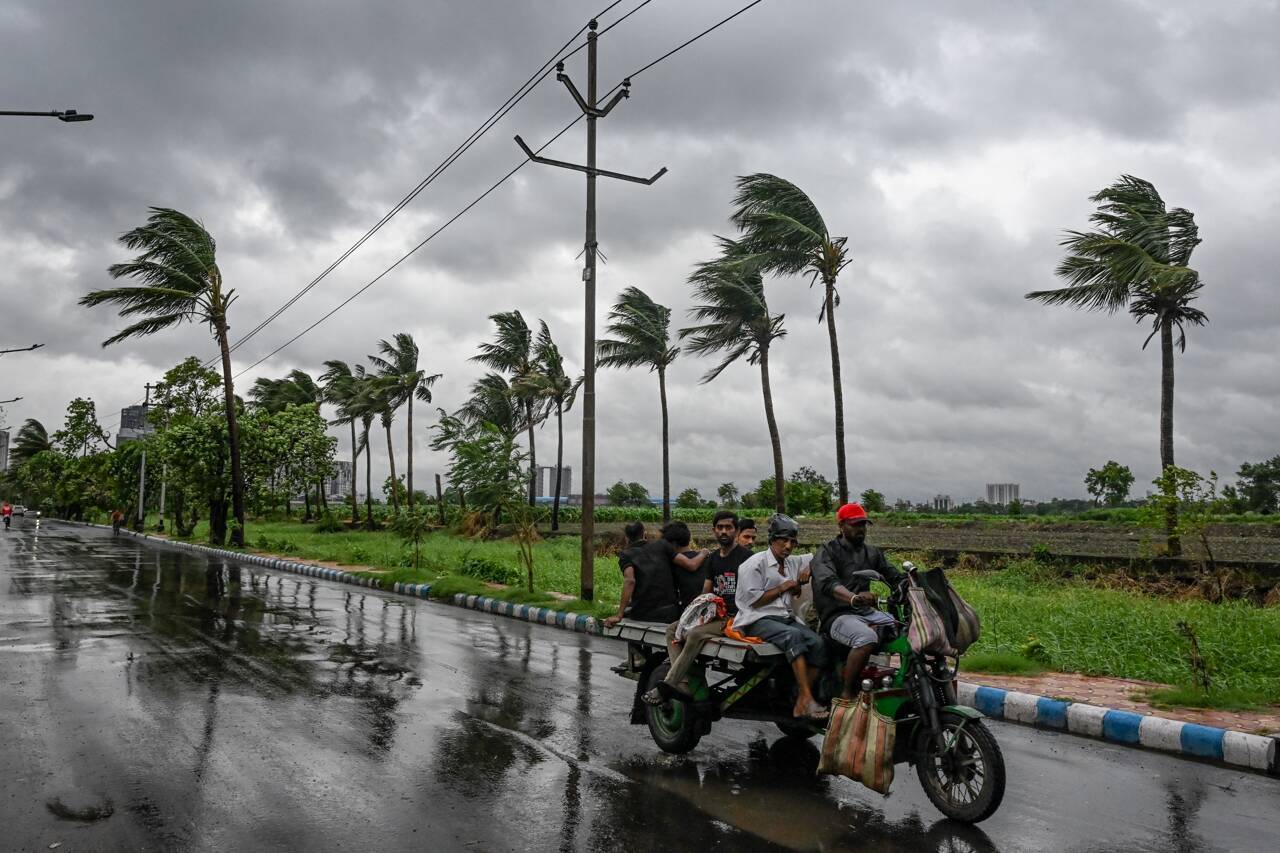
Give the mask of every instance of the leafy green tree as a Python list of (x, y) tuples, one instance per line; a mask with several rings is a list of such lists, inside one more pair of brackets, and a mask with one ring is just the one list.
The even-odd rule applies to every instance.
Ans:
[(1157, 491), (1148, 495), (1146, 502), (1138, 510), (1139, 524), (1154, 530), (1160, 530), (1172, 515), (1179, 523), (1173, 534), (1180, 540), (1186, 538), (1197, 542), (1203, 550), (1206, 568), (1216, 575), (1216, 567), (1208, 532), (1212, 524), (1219, 520), (1228, 507), (1217, 491), (1218, 477), (1213, 471), (1207, 479), (1193, 471), (1175, 466), (1167, 467), (1153, 482)]
[(676, 504), (676, 508), (698, 508), (703, 506), (703, 500), (700, 495), (698, 489), (690, 487), (683, 490), (677, 497)]
[(617, 506), (650, 506), (650, 497), (644, 486), (637, 482), (626, 483), (620, 480), (606, 490), (606, 496), (610, 505)]
[(61, 452), (70, 457), (85, 456), (99, 452), (108, 442), (108, 436), (97, 420), (95, 403), (90, 399), (77, 397), (68, 404), (64, 427), (54, 433), (53, 442)]
[(555, 410), (557, 422), (557, 452), (551, 530), (558, 530), (562, 487), (560, 473), (563, 469), (563, 450), (564, 446), (563, 419), (564, 412), (571, 408), (583, 379), (581, 375), (575, 379), (569, 376), (565, 369), (564, 359), (552, 338), (547, 325), (543, 320), (534, 347), (536, 368), (530, 373), (517, 378), (514, 384), (517, 397), (543, 402), (547, 411)]
[(468, 501), (475, 510), (485, 514), (495, 524), (503, 508), (522, 502), (524, 466), (528, 457), (519, 448), (513, 436), (504, 433), (492, 423), (471, 424), (441, 409), (439, 422), (433, 427), (435, 435), (430, 446), (435, 450), (448, 453), (450, 457), (448, 475), (451, 487), (465, 492)]
[(416, 571), (420, 565), (420, 548), (422, 540), (429, 534), (433, 527), (430, 511), (426, 506), (408, 506), (406, 511), (395, 519), (392, 526), (393, 531), (411, 545), (413, 554), (413, 567)]
[(613, 336), (597, 342), (598, 367), (628, 369), (643, 367), (657, 374), (660, 394), (663, 486), (662, 499), (664, 523), (670, 520), (669, 422), (665, 372), (679, 355), (680, 347), (672, 345), (670, 329), (671, 310), (651, 299), (646, 293), (635, 287), (628, 287), (622, 293), (610, 312), (606, 334)]
[(359, 514), (357, 492), (359, 450), (356, 432), (356, 421), (360, 419), (358, 411), (359, 407), (359, 386), (355, 374), (346, 362), (339, 360), (330, 360), (325, 362), (326, 371), (321, 375), (324, 402), (331, 404), (337, 409), (337, 416), (330, 424), (335, 425), (348, 425), (350, 429), (352, 460), (351, 493), (352, 523), (357, 524)]
[[(1162, 469), (1174, 466), (1173, 427), (1175, 329), (1178, 349), (1185, 351), (1185, 325), (1204, 325), (1209, 318), (1193, 305), (1203, 285), (1196, 270), (1188, 266), (1193, 251), (1200, 241), (1193, 213), (1182, 208), (1168, 209), (1152, 183), (1128, 174), (1090, 198), (1100, 206), (1089, 220), (1099, 228), (1090, 232), (1068, 231), (1062, 244), (1068, 251), (1055, 272), (1068, 283), (1064, 288), (1027, 293), (1026, 298), (1052, 305), (1061, 305), (1113, 313), (1124, 308), (1140, 323), (1150, 319), (1153, 328), (1143, 345), (1144, 350), (1154, 336), (1160, 335), (1161, 362), (1160, 455)], [(1177, 517), (1172, 514), (1166, 521), (1169, 552), (1174, 556), (1181, 550), (1175, 532)]]
[[(833, 510), (834, 485), (824, 477), (808, 466), (803, 466), (795, 471), (785, 483), (786, 504), (790, 512), (797, 515), (829, 515)], [(755, 503), (761, 506), (768, 506), (776, 494), (775, 482), (773, 478), (767, 478), (761, 481), (754, 493)]]
[(720, 507), (732, 508), (737, 506), (739, 499), (739, 491), (735, 484), (731, 482), (725, 482), (716, 489)]
[(680, 330), (680, 336), (688, 342), (688, 351), (698, 355), (724, 353), (721, 362), (701, 377), (702, 384), (714, 380), (731, 364), (744, 356), (751, 365), (759, 365), (766, 417), (773, 451), (775, 493), (774, 504), (777, 513), (786, 512), (782, 450), (774, 409), (769, 369), (769, 354), (772, 343), (786, 334), (783, 324), (784, 315), (770, 313), (765, 297), (760, 270), (749, 263), (734, 262), (734, 257), (740, 253), (731, 241), (722, 240), (723, 257), (699, 264), (690, 278), (698, 304), (690, 309), (691, 317), (702, 324)]
[(406, 491), (405, 478), (402, 474), (393, 481), (389, 475), (383, 483), (382, 492), (389, 501), (396, 502), (406, 501)]
[(1267, 514), (1275, 513), (1280, 506), (1280, 454), (1264, 462), (1242, 464), (1237, 473), (1239, 480), (1235, 487), (1224, 488), (1224, 495), (1230, 488), (1230, 494), (1236, 497), (1243, 510)]
[(517, 401), (506, 378), (499, 374), (491, 372), (472, 383), (470, 395), (456, 414), (467, 423), (477, 425), (488, 423), (493, 425), (505, 434), (513, 436), (525, 428), (524, 405)]
[[(480, 345), (480, 352), (470, 360), (495, 370), (506, 372), (509, 383), (519, 377), (529, 377), (537, 370), (532, 333), (519, 310), (490, 314), (489, 319), (495, 323), (496, 333), (494, 342), (485, 342)], [(528, 501), (530, 506), (535, 505), (537, 468), (534, 429), (538, 422), (534, 406), (536, 397), (516, 394), (522, 408), (524, 426), (527, 432), (529, 465), (531, 469), (528, 479)]]
[(199, 321), (209, 326), (218, 344), (222, 361), (223, 384), (232, 484), (232, 501), (235, 523), (232, 528), (232, 545), (244, 546), (244, 482), (240, 457), (240, 444), (228, 338), (227, 310), (234, 298), (234, 290), (225, 288), (217, 262), (215, 240), (199, 222), (173, 209), (153, 208), (146, 224), (126, 233), (119, 240), (129, 250), (142, 250), (133, 260), (112, 265), (108, 271), (113, 279), (132, 278), (142, 284), (91, 291), (79, 301), (89, 307), (105, 304), (118, 306), (121, 317), (141, 318), (105, 341), (103, 347), (135, 337), (146, 336), (184, 322)]
[(818, 315), (818, 322), (826, 321), (829, 340), (835, 410), (835, 434), (838, 496), (841, 504), (849, 502), (849, 490), (846, 464), (844, 410), (840, 360), (834, 310), (841, 303), (836, 287), (839, 274), (849, 263), (846, 246), (847, 238), (833, 236), (813, 201), (799, 187), (773, 174), (758, 173), (738, 178), (731, 221), (740, 229), (738, 244), (741, 251), (766, 274), (801, 275), (808, 278), (811, 286), (819, 280), (823, 286), (823, 303)]
[(884, 494), (874, 489), (868, 488), (861, 493), (860, 500), (864, 508), (868, 512), (884, 512), (886, 509), (886, 499)]
[(379, 355), (369, 357), (397, 406), (407, 405), (406, 428), (407, 450), (407, 505), (411, 511), (414, 505), (413, 468), (414, 443), (413, 436), (413, 403), (415, 399), (429, 405), (432, 401), (431, 387), (441, 378), (442, 374), (429, 374), (419, 367), (420, 350), (410, 334), (401, 332), (393, 336), (392, 341), (383, 340), (379, 342)]
[(1010, 516), (1021, 516), (1023, 511), (1022, 502), (1016, 498), (1009, 501), (1005, 508), (1006, 514)]
[(1116, 506), (1127, 500), (1134, 480), (1134, 476), (1128, 466), (1124, 466), (1110, 459), (1099, 469), (1089, 469), (1084, 480), (1088, 492), (1093, 496), (1095, 505), (1102, 501), (1109, 506)]

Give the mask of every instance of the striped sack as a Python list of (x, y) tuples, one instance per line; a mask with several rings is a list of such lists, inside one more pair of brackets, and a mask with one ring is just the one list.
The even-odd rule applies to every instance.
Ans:
[(928, 598), (925, 589), (918, 585), (912, 580), (907, 592), (911, 613), (911, 619), (908, 629), (908, 643), (917, 654), (930, 653), (955, 657), (957, 653), (949, 638), (945, 622)]
[(894, 776), (893, 754), (896, 735), (896, 723), (875, 710), (869, 693), (864, 692), (855, 700), (833, 699), (829, 724), (824, 738), (818, 773), (842, 775), (860, 782), (872, 790), (882, 794), (889, 792)]

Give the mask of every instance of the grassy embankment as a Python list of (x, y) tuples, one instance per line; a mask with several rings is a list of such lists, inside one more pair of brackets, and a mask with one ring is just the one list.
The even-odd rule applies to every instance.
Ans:
[[(1049, 670), (1112, 676), (1175, 685), (1153, 697), (1158, 702), (1187, 706), (1247, 708), (1280, 703), (1280, 608), (1258, 608), (1244, 602), (1213, 604), (1199, 600), (1178, 600), (1098, 587), (1080, 579), (1063, 579), (1028, 558), (1000, 570), (953, 573), (953, 584), (983, 617), (983, 637), (966, 658), (962, 667), (972, 671), (1028, 673)], [(506, 571), (509, 579), (521, 578), (516, 545), (511, 541), (474, 541), (443, 533), (430, 534), (422, 543), (420, 569), (411, 569), (408, 546), (387, 532), (318, 533), (301, 523), (249, 522), (247, 540), (253, 550), (367, 568), (386, 582), (432, 583), (433, 594), (476, 593), (579, 612), (607, 615), (615, 610), (621, 583), (615, 557), (597, 557), (595, 568), (596, 600), (593, 604), (569, 598), (579, 592), (579, 538), (569, 536), (542, 541), (535, 547), (535, 594), (514, 585), (500, 590), (480, 578), (498, 568)], [(1194, 630), (1214, 688), (1206, 695), (1194, 689), (1188, 642), (1178, 625), (1185, 622)]]

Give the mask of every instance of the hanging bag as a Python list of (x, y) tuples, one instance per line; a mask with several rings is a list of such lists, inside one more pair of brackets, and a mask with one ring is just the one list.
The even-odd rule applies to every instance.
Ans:
[(908, 643), (917, 654), (929, 653), (948, 656), (956, 656), (957, 652), (950, 640), (946, 624), (942, 616), (934, 606), (925, 588), (917, 583), (913, 575), (908, 575), (909, 583), (907, 595), (911, 611), (911, 619), (908, 631)]
[[(936, 568), (919, 575), (919, 582), (929, 606), (939, 617), (943, 626), (947, 643), (953, 651), (937, 649), (937, 653), (952, 655), (962, 654), (979, 639), (981, 630), (981, 622), (975, 610), (956, 592), (947, 579), (942, 569)], [(912, 598), (913, 613), (917, 602)]]
[(834, 699), (827, 731), (824, 738), (818, 772), (846, 776), (881, 794), (887, 794), (892, 784), (894, 773), (893, 756), (896, 737), (896, 722), (875, 710), (870, 692), (862, 692), (856, 700)]

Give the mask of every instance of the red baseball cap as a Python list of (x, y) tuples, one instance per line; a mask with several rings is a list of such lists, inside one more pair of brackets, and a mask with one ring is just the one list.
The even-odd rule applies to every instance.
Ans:
[(868, 523), (872, 523), (862, 505), (858, 503), (849, 503), (840, 507), (837, 513), (837, 520), (842, 521), (848, 520), (855, 521), (862, 521)]

